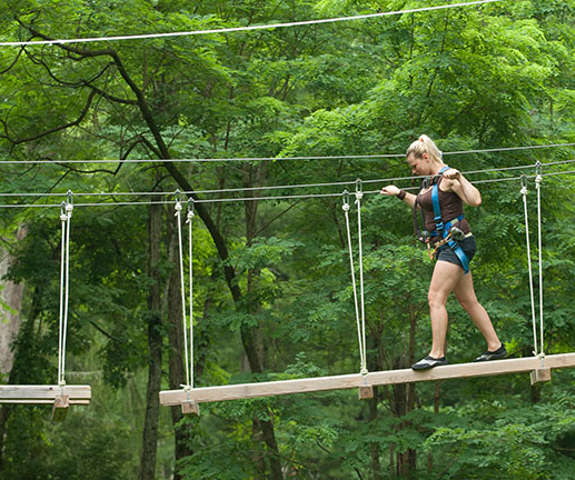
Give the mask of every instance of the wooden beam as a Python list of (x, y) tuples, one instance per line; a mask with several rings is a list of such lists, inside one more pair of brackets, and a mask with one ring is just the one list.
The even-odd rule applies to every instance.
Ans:
[(0, 385), (0, 403), (37, 404), (53, 404), (58, 399), (65, 397), (70, 405), (86, 405), (90, 403), (91, 397), (91, 387), (88, 385), (67, 385), (63, 387), (56, 385)]
[(543, 357), (532, 357), (481, 362), (446, 365), (423, 371), (415, 371), (408, 369), (374, 372), (368, 373), (364, 378), (360, 373), (356, 374), (254, 383), (195, 388), (187, 391), (182, 390), (160, 391), (160, 404), (166, 406), (176, 406), (190, 400), (197, 402), (207, 402), (254, 398), (271, 396), (310, 392), (357, 388), (368, 386), (463, 378), (529, 372), (534, 370), (575, 367), (575, 353), (551, 355)]

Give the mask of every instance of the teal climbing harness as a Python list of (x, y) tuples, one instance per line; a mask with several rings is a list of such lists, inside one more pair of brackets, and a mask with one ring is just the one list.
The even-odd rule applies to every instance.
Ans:
[[(455, 224), (463, 220), (464, 215), (462, 214), (444, 224), (441, 214), (439, 195), (438, 182), (434, 182), (431, 193), (434, 216), (435, 229), (429, 236), (434, 237), (439, 236), (441, 244), (436, 247), (436, 250), (446, 245), (453, 250), (460, 261), (465, 273), (469, 273), (469, 261), (459, 242), (466, 236), (463, 233)], [(445, 165), (438, 173), (440, 177), (449, 167)]]

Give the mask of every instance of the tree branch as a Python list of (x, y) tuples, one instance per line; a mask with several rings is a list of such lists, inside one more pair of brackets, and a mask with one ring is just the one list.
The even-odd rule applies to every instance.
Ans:
[(51, 129), (31, 137), (16, 139), (11, 138), (9, 134), (7, 125), (4, 120), (0, 119), (0, 123), (2, 123), (4, 131), (4, 135), (0, 134), (0, 138), (5, 138), (14, 145), (30, 142), (52, 134), (80, 124), (86, 116), (89, 110), (93, 100), (97, 93), (93, 91), (89, 94), (87, 102), (76, 120), (67, 123)]
[(0, 70), (0, 75), (4, 74), (11, 70), (17, 63), (21, 55), (25, 50), (25, 47), (21, 47), (17, 54), (15, 58), (12, 62), (6, 69), (2, 70)]

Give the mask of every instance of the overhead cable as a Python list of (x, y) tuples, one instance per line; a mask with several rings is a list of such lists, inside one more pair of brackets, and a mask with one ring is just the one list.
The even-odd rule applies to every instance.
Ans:
[[(176, 193), (180, 193), (186, 195), (194, 194), (198, 195), (263, 191), (272, 190), (284, 190), (308, 188), (341, 187), (350, 186), (356, 183), (356, 180), (345, 181), (301, 184), (276, 185), (252, 187), (244, 187), (187, 191), (180, 192), (168, 191), (134, 192), (76, 192), (75, 197), (92, 197), (151, 196), (157, 196), (172, 195)], [(524, 165), (465, 171), (461, 172), (466, 175), (485, 173), (492, 173), (536, 168), (536, 164), (524, 164)], [(45, 193), (37, 192), (20, 193), (14, 192), (0, 192), (0, 197), (59, 197), (66, 196), (67, 192), (56, 193), (52, 192)], [(425, 178), (425, 176), (401, 176), (399, 177), (393, 177), (362, 180), (364, 184), (397, 182), (402, 181), (417, 180)], [(541, 164), (546, 167), (574, 163), (575, 159), (556, 161)], [(498, 179), (492, 179), (488, 181), (498, 181)]]
[[(295, 195), (265, 196), (260, 196), (236, 198), (226, 197), (228, 198), (204, 199), (194, 200), (194, 203), (215, 203), (238, 202), (252, 201), (281, 200), (296, 200), (314, 198), (328, 198), (341, 197), (342, 192), (335, 192), (331, 193), (315, 193)], [(104, 202), (75, 203), (75, 207), (105, 207), (128, 206), (142, 205), (146, 206), (153, 205), (174, 205), (174, 200), (154, 201), (145, 200), (145, 201)], [(495, 178), (493, 179), (478, 180), (473, 182), (474, 184), (506, 182), (511, 181), (519, 181), (525, 178), (530, 179), (534, 179), (535, 175)], [(0, 204), (0, 208), (40, 208), (61, 207), (60, 203), (54, 204)], [(575, 170), (568, 170), (564, 171), (542, 173), (541, 176), (546, 177), (546, 176), (569, 175), (575, 174)], [(379, 193), (380, 189), (362, 192), (366, 195)], [(419, 190), (418, 186), (402, 188), (405, 190)], [(364, 184), (368, 181), (362, 181)], [(175, 192), (168, 192), (173, 194)]]
[(10, 41), (0, 42), (0, 46), (17, 47), (40, 45), (57, 45), (102, 42), (107, 42), (127, 40), (151, 39), (206, 35), (207, 34), (220, 34), (236, 32), (282, 28), (356, 20), (360, 20), (405, 14), (448, 9), (499, 2), (500, 0), (479, 0), (475, 1), (425, 7), (351, 16), (280, 23), (223, 28), (200, 30), (173, 32), (144, 34), (95, 37), (71, 39), (42, 40), (34, 41)]
[[(84, 160), (72, 159), (46, 160), (0, 160), (0, 165), (10, 165), (47, 164), (51, 165), (72, 164), (106, 164), (119, 162), (124, 163), (213, 163), (240, 162), (275, 161), (332, 160), (364, 160), (390, 158), (404, 158), (406, 153), (349, 155), (309, 156), (277, 157), (238, 157), (216, 158), (160, 159), (88, 159)], [(557, 143), (541, 145), (526, 145), (510, 147), (499, 147), (484, 149), (476, 149), (442, 152), (444, 156), (491, 153), (566, 147), (575, 147), (575, 142), (571, 143)]]

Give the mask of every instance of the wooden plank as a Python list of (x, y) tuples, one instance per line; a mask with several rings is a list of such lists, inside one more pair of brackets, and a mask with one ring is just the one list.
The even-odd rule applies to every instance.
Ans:
[[(54, 400), (46, 399), (41, 399), (37, 400), (33, 399), (14, 399), (8, 400), (0, 399), (0, 404), (12, 404), (35, 405), (54, 405)], [(90, 400), (69, 399), (69, 405), (90, 405)]]
[(69, 398), (69, 404), (75, 404), (82, 405), (89, 404), (91, 397), (91, 387), (88, 385), (67, 385), (63, 387), (56, 385), (0, 385), (0, 403), (44, 404), (53, 404), (56, 399), (65, 396)]
[(356, 374), (254, 383), (195, 388), (189, 391), (182, 390), (160, 391), (160, 405), (169, 406), (175, 406), (191, 399), (196, 402), (206, 402), (219, 401), (321, 391), (357, 388), (367, 385), (381, 385), (485, 376), (519, 373), (548, 368), (562, 368), (575, 367), (575, 353), (569, 353), (536, 357), (499, 360), (484, 362), (456, 364), (438, 367), (423, 371), (415, 371), (407, 369), (368, 373), (364, 378), (360, 373)]

